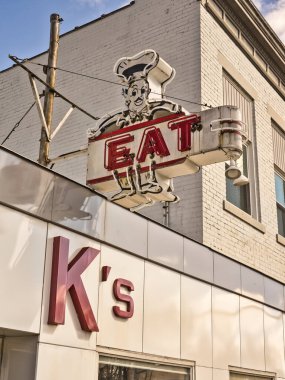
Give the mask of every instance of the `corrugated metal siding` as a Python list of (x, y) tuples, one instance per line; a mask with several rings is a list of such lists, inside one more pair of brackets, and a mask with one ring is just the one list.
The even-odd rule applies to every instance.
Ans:
[(243, 121), (246, 125), (249, 140), (252, 140), (253, 116), (254, 109), (253, 108), (254, 104), (252, 98), (243, 91), (238, 85), (228, 74), (224, 73), (223, 78), (223, 105), (231, 105), (239, 107), (241, 111)]
[(273, 143), (274, 157), (274, 161), (275, 165), (285, 173), (285, 133), (279, 128), (277, 124), (272, 121), (272, 127)]

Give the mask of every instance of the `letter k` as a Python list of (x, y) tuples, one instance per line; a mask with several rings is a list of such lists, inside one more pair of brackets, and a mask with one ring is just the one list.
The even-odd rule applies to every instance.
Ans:
[(59, 236), (54, 238), (53, 245), (53, 255), (51, 280), (49, 309), (48, 324), (64, 324), (65, 320), (66, 299), (68, 290), (69, 292), (81, 326), (82, 330), (90, 332), (99, 331), (97, 323), (94, 315), (84, 286), (81, 277), (81, 275), (101, 251), (90, 247), (80, 249), (80, 251), (72, 261), (68, 265), (69, 240), (63, 237)]

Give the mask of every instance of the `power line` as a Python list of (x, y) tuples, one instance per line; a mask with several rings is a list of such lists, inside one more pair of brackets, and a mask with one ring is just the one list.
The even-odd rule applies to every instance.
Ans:
[[(80, 76), (89, 78), (95, 80), (101, 81), (123, 87), (123, 84), (95, 77), (85, 74), (83, 74), (60, 68), (55, 68), (55, 69)], [(20, 124), (23, 120), (28, 114), (36, 103), (37, 102), (34, 102), (25, 113), (20, 120), (16, 123), (12, 129), (0, 145), (1, 146), (8, 140), (14, 131), (18, 128)], [(21, 59), (16, 57), (12, 57), (16, 60), (20, 61), (23, 63), (19, 63), (26, 71), (29, 68), (25, 68), (22, 64), (26, 62), (32, 64), (36, 65), (41, 66), (44, 68), (50, 68), (50, 66), (35, 62), (32, 62), (27, 59)], [(184, 101), (193, 104), (208, 107), (208, 108), (212, 108), (212, 106), (210, 105), (194, 102), (180, 98), (167, 95), (169, 97), (178, 100)], [(80, 108), (81, 107), (76, 106), (78, 109), (87, 114), (91, 117), (96, 120), (98, 120), (101, 118), (89, 114), (85, 111)], [(56, 94), (57, 95), (62, 97), (63, 99), (68, 101), (69, 103), (73, 105), (69, 100), (64, 97), (55, 90), (53, 88), (53, 90)], [(46, 85), (40, 78), (36, 76), (36, 78)], [(160, 95), (160, 94), (153, 92), (153, 94), (157, 94)], [(193, 112), (192, 110), (192, 113), (197, 113), (198, 111)], [(31, 75), (35, 76), (36, 75), (32, 73)]]
[(23, 62), (19, 62), (21, 61), (16, 57), (9, 54), (9, 58), (27, 72), (32, 80), (35, 79), (38, 81), (55, 94), (55, 96), (58, 96), (73, 107), (95, 120), (99, 120), (101, 118), (99, 117), (94, 116), (76, 104), (54, 88), (55, 87), (52, 87), (37, 75), (33, 72), (30, 70), (23, 64), (24, 60), (20, 60)]
[(32, 109), (36, 103), (35, 101), (28, 109), (21, 118), (14, 126), (7, 136), (5, 138), (1, 144), (1, 146), (9, 139), (12, 134), (20, 125), (20, 124), (23, 120), (28, 114)]
[[(36, 62), (29, 61), (28, 59), (24, 59), (16, 58), (21, 61), (23, 62), (21, 63), (27, 63), (40, 66), (44, 68), (45, 70), (50, 68), (71, 74), (83, 77), (90, 79), (99, 81), (115, 85), (116, 85), (121, 87), (125, 85), (119, 83), (101, 78), (100, 78), (86, 74), (84, 74), (65, 69), (58, 67), (51, 67), (47, 65)], [(202, 106), (209, 108), (212, 108), (212, 106), (207, 104), (208, 103), (201, 103), (188, 100), (170, 95), (165, 95), (169, 98), (197, 105)], [(160, 94), (152, 91), (153, 94), (158, 95), (162, 95)]]

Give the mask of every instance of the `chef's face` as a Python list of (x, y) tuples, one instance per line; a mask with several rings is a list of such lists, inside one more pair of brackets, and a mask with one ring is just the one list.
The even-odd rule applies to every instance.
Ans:
[(140, 79), (131, 83), (128, 89), (127, 88), (126, 100), (126, 104), (127, 104), (130, 111), (140, 112), (141, 111), (145, 108), (147, 100), (149, 93), (149, 85), (146, 79)]

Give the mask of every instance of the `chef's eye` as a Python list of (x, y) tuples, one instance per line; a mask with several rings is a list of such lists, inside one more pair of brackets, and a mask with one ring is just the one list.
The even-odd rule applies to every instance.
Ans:
[(141, 90), (141, 94), (144, 94), (146, 91), (143, 87)]

